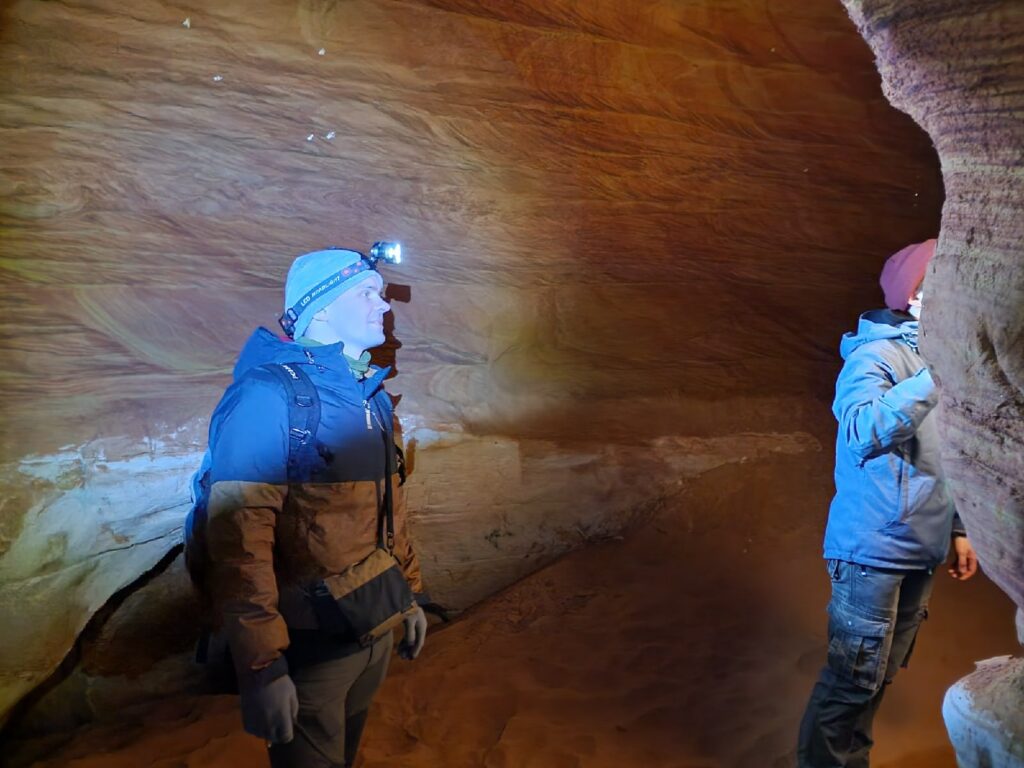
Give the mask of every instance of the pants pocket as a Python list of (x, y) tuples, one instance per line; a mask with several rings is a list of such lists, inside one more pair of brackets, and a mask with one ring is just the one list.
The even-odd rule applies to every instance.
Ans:
[(830, 606), (830, 619), (828, 657), (828, 665), (837, 676), (867, 690), (877, 691), (883, 683), (888, 653), (889, 622), (869, 619), (851, 613), (833, 611)]

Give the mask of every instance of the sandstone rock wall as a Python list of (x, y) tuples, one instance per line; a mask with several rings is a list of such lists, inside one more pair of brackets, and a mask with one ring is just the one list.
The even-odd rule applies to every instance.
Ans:
[(0, 544), (0, 713), (51, 672), (86, 621), (109, 596), (158, 561), (179, 535), (188, 475), (204, 447), (206, 423), (238, 349), (254, 325), (275, 323), (284, 273), (294, 254), (330, 244), (363, 247), (382, 236), (404, 241), (409, 263), (393, 275), (394, 328), (380, 361), (398, 363), (394, 380), (413, 460), (414, 529), (430, 587), (442, 601), (464, 606), (582, 541), (612, 534), (698, 473), (770, 455), (825, 450), (833, 435), (827, 405), (837, 364), (836, 339), (877, 296), (874, 275), (890, 250), (935, 233), (942, 192), (933, 151), (922, 132), (883, 101), (869, 52), (838, 4), (801, 2), (544, 2), (308, 0), (186, 6), (156, 0), (61, 3), (15, 0), (0, 7), (0, 217), (3, 329)]
[(942, 214), (942, 227), (935, 259), (927, 276), (922, 348), (941, 383), (940, 411), (944, 433), (944, 461), (960, 511), (987, 574), (1008, 593), (1019, 607), (1024, 607), (1024, 215), (1024, 60), (1020, 54), (1024, 39), (1024, 4), (1010, 0), (989, 0), (967, 4), (944, 0), (912, 3), (846, 0), (849, 12), (874, 51), (888, 98), (926, 128), (939, 153), (947, 195)]

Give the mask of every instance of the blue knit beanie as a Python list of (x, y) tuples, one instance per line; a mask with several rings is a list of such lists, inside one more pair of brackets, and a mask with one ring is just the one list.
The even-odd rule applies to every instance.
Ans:
[(362, 279), (374, 268), (356, 251), (341, 249), (328, 249), (309, 253), (296, 257), (290, 268), (285, 285), (285, 313), (294, 323), (292, 338), (300, 338), (308, 327), (315, 313), (331, 304), (335, 299)]

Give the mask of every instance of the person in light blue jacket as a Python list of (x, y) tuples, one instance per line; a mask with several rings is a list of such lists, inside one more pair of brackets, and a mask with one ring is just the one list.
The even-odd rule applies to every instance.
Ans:
[(873, 720), (886, 688), (900, 667), (907, 665), (921, 622), (926, 618), (934, 571), (946, 559), (952, 537), (955, 553), (948, 572), (959, 581), (972, 577), (977, 569), (977, 559), (960, 522), (942, 472), (935, 411), (937, 396), (934, 381), (918, 350), (918, 321), (923, 300), (923, 280), (936, 240), (906, 247), (888, 259), (880, 277), (888, 308), (862, 314), (856, 332), (845, 334), (839, 347), (844, 363), (837, 382), (833, 411), (838, 423), (835, 477), (836, 493), (830, 507), (823, 552), (832, 584), (829, 618), (827, 661), (815, 685), (801, 723), (798, 747), (799, 768), (868, 768)]

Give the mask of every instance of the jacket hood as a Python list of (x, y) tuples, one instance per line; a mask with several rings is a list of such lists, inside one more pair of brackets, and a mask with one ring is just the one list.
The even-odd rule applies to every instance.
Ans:
[(867, 343), (883, 339), (894, 339), (901, 338), (915, 346), (920, 323), (905, 313), (884, 309), (868, 311), (860, 316), (857, 331), (844, 334), (840, 346), (840, 353), (844, 360), (857, 349)]

